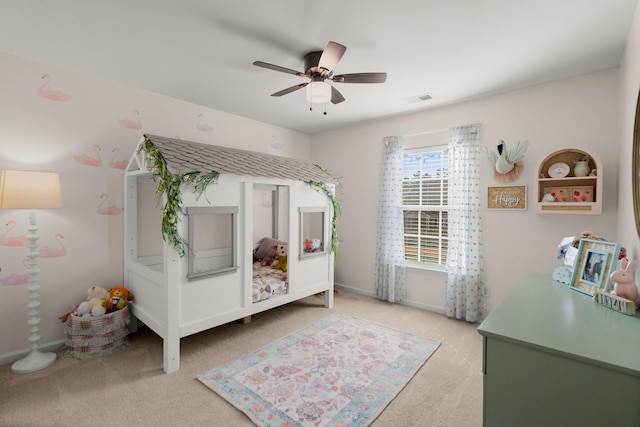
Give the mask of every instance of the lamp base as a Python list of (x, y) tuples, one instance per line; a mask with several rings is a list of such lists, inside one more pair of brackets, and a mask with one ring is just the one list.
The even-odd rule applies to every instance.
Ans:
[(37, 350), (32, 350), (27, 356), (13, 363), (11, 369), (14, 374), (24, 374), (40, 370), (50, 366), (56, 361), (56, 354), (51, 352), (44, 353)]

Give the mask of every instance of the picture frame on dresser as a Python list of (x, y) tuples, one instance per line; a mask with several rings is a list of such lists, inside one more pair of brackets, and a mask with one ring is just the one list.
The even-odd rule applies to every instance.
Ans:
[(612, 283), (609, 276), (616, 268), (620, 251), (620, 244), (601, 240), (581, 239), (580, 241), (572, 275), (570, 287), (579, 292), (593, 296), (597, 291), (608, 292), (612, 287)]

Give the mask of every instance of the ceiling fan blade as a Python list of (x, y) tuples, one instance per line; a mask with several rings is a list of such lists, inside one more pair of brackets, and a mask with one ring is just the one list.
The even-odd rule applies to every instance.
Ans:
[(331, 97), (331, 101), (333, 104), (337, 104), (341, 102), (345, 101), (345, 99), (341, 93), (336, 89), (332, 86), (331, 87), (331, 93), (332, 91)]
[(322, 70), (326, 70), (326, 73), (322, 74), (328, 74), (335, 67), (342, 57), (346, 51), (346, 47), (330, 40), (322, 53), (318, 63), (318, 68)]
[(282, 96), (300, 89), (308, 85), (309, 83), (310, 82), (305, 82), (282, 90), (278, 92), (272, 94), (271, 96)]
[(290, 74), (301, 76), (305, 76), (305, 74), (301, 72), (291, 69), (272, 64), (267, 63), (260, 61), (254, 61), (253, 65), (273, 70)]
[(335, 75), (331, 79), (332, 81), (338, 83), (382, 83), (386, 81), (387, 73), (356, 73), (352, 74)]

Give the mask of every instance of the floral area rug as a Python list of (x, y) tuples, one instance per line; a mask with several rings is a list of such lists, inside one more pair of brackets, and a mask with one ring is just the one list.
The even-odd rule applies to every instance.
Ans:
[(343, 313), (338, 312), (224, 365), (198, 376), (199, 380), (244, 413), (259, 426), (282, 427), (305, 426), (329, 426), (348, 427), (369, 425), (395, 397), (439, 346), (439, 341), (405, 332), (374, 323)]

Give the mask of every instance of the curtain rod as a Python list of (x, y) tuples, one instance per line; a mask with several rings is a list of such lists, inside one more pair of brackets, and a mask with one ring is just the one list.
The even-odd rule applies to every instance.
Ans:
[[(435, 130), (420, 132), (411, 134), (401, 135), (403, 138), (420, 136), (437, 133), (449, 131), (451, 129), (449, 128), (442, 128), (444, 129), (439, 129)], [(480, 121), (476, 121), (473, 125), (480, 125), (481, 123)], [(477, 129), (475, 129), (470, 133), (474, 134), (477, 133)], [(384, 145), (388, 145), (388, 141), (384, 141)]]
[[(415, 133), (412, 134), (402, 135), (402, 137), (412, 137), (425, 135), (442, 132), (449, 131), (450, 128), (443, 128), (445, 129), (440, 129)], [(478, 121), (477, 121), (472, 125), (479, 125), (482, 123)]]
[[(444, 128), (444, 129), (435, 130), (422, 132), (411, 134), (401, 135), (402, 138), (414, 137), (419, 136), (436, 133), (445, 132), (449, 130), (448, 128)], [(385, 146), (388, 145), (388, 141), (384, 141)]]
[(444, 128), (442, 129), (434, 130), (421, 132), (410, 134), (403, 135), (401, 136), (405, 138), (408, 137), (412, 137), (426, 135), (436, 133), (445, 132), (449, 130), (448, 128)]

